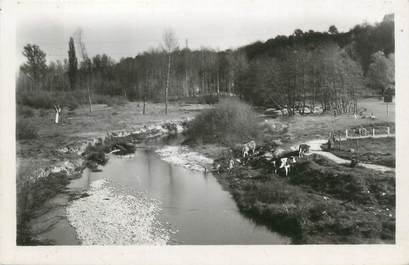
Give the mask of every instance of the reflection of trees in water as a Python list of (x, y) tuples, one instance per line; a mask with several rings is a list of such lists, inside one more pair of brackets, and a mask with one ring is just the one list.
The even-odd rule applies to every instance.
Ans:
[(148, 151), (145, 150), (144, 154), (146, 159), (146, 162), (148, 166), (148, 185), (150, 191), (152, 187), (152, 178), (153, 176), (151, 166), (151, 157)]
[(170, 163), (166, 163), (168, 167), (169, 187), (168, 185), (169, 190), (170, 202), (171, 205), (175, 205), (176, 199), (177, 194), (178, 196), (178, 191), (176, 185), (175, 186), (174, 174), (173, 169)]

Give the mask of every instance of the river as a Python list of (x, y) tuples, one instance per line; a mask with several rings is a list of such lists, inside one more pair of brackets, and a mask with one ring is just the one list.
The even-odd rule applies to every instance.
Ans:
[[(225, 191), (211, 173), (192, 170), (163, 161), (153, 150), (138, 149), (133, 156), (129, 157), (110, 156), (109, 162), (98, 172), (84, 171), (82, 177), (71, 182), (68, 187), (71, 191), (86, 192), (85, 196), (68, 204), (69, 219), (75, 229), (68, 226), (66, 222), (61, 222), (48, 232), (56, 244), (90, 244), (113, 245), (136, 244), (185, 244), (189, 245), (246, 244), (288, 244), (292, 242), (289, 238), (271, 231), (264, 226), (257, 225), (253, 221), (241, 214), (229, 192)], [(74, 230), (81, 240), (74, 240), (72, 234)], [(143, 228), (134, 230), (136, 225)]]

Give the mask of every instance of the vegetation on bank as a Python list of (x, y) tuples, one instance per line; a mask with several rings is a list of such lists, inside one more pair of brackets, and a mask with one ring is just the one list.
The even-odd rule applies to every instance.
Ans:
[(18, 140), (33, 139), (38, 137), (38, 127), (29, 119), (18, 119), (16, 123), (16, 139)]
[(189, 142), (207, 144), (220, 144), (228, 146), (232, 146), (237, 143), (241, 143), (259, 138), (259, 120), (256, 113), (251, 106), (235, 98), (224, 99), (214, 106), (216, 108), (204, 111), (196, 116), (194, 120), (189, 123), (185, 134), (187, 137)]
[[(40, 90), (33, 92), (18, 92), (16, 96), (17, 107), (17, 111), (26, 108), (27, 106), (36, 109), (53, 109), (55, 104), (66, 108), (70, 110), (75, 110), (79, 105), (88, 105), (88, 96), (86, 92), (82, 90), (66, 91), (44, 91)], [(105, 104), (109, 106), (118, 105), (124, 105), (127, 101), (126, 97), (118, 96), (114, 96), (98, 94), (93, 94), (93, 104)]]
[(34, 239), (33, 238), (29, 226), (29, 222), (37, 210), (49, 199), (64, 191), (66, 186), (70, 181), (72, 179), (79, 177), (79, 172), (69, 175), (64, 171), (56, 173), (51, 173), (47, 176), (34, 180), (26, 179), (18, 180), (16, 185), (17, 189), (16, 199), (17, 199), (16, 211), (17, 219), (17, 237), (16, 241), (17, 245), (40, 245), (47, 244), (47, 242), (40, 242)]
[[(298, 162), (287, 178), (273, 172), (272, 165), (260, 157), (253, 157), (246, 166), (238, 165), (231, 172), (225, 171), (215, 175), (224, 187), (232, 193), (241, 211), (257, 222), (268, 226), (273, 230), (292, 236), (294, 243), (301, 244), (305, 243), (324, 244), (338, 243), (347, 244), (370, 243), (395, 243), (395, 180), (394, 173), (382, 173), (358, 167), (354, 168), (336, 164), (318, 155), (313, 155)], [(222, 157), (218, 162), (224, 162)]]

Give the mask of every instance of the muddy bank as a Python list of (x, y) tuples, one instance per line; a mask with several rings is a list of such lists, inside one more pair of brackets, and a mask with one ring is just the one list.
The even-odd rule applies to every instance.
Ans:
[[(47, 240), (47, 236), (54, 227), (63, 224), (67, 230), (72, 229), (66, 218), (65, 208), (71, 200), (75, 200), (81, 195), (74, 191), (67, 189), (70, 180), (79, 178), (84, 168), (88, 167), (98, 171), (98, 164), (104, 164), (108, 160), (107, 153), (114, 151), (120, 154), (125, 154), (132, 153), (135, 149), (135, 145), (139, 143), (143, 144), (144, 141), (161, 137), (168, 135), (175, 135), (182, 132), (189, 119), (181, 119), (145, 125), (133, 130), (107, 132), (106, 137), (95, 139), (77, 141), (57, 148), (56, 152), (67, 158), (65, 161), (59, 161), (51, 166), (43, 168), (37, 168), (17, 184), (17, 245), (26, 245), (52, 244), (54, 243)], [(53, 197), (60, 194), (66, 194), (62, 200), (54, 200)], [(73, 244), (78, 243), (78, 239), (74, 238), (66, 244)]]

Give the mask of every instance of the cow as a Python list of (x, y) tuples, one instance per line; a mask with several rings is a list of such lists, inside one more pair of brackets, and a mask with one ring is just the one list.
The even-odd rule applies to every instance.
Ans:
[(249, 156), (249, 153), (251, 150), (253, 155), (255, 152), (256, 144), (254, 140), (253, 140), (245, 144), (244, 145), (242, 150), (243, 156), (244, 159), (247, 156)]
[(277, 173), (276, 160), (273, 160), (272, 162), (274, 169), (274, 173), (276, 174)]
[(288, 157), (284, 157), (280, 159), (280, 163), (281, 163), (279, 167), (279, 169), (283, 168), (285, 171), (285, 175), (288, 176), (289, 168), (290, 168), (290, 164), (288, 162)]
[(233, 169), (234, 165), (234, 160), (232, 157), (229, 161), (228, 170), (230, 173), (231, 169)]
[[(289, 157), (283, 157), (273, 160), (274, 172), (277, 173), (277, 170), (280, 169), (284, 169), (286, 177), (288, 174), (289, 173), (292, 166), (296, 163), (296, 159), (295, 156), (291, 156)], [(276, 165), (279, 163), (280, 163), (280, 165), (277, 169)]]
[(309, 150), (310, 146), (306, 144), (301, 144), (299, 147), (298, 151), (298, 155), (300, 158), (304, 156), (308, 151), (309, 153)]

